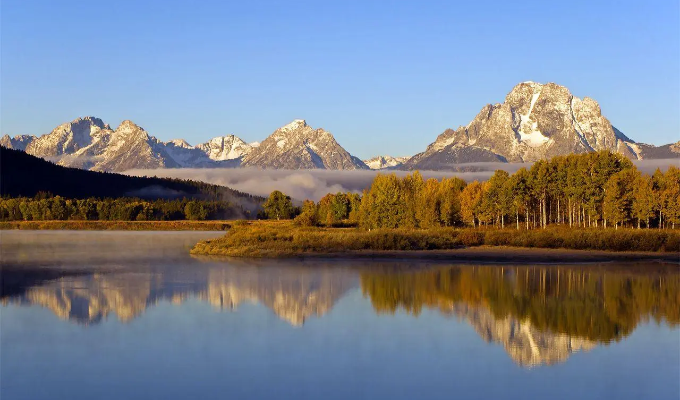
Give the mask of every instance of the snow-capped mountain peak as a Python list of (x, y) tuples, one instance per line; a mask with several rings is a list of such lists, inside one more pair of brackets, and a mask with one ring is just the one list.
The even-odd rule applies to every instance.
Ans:
[(186, 140), (182, 139), (173, 139), (166, 143), (167, 144), (171, 144), (175, 146), (180, 148), (189, 149), (193, 148)]
[(360, 160), (350, 154), (339, 145), (331, 133), (321, 129), (315, 129), (309, 126), (305, 120), (298, 119), (278, 129), (251, 151), (243, 160), (243, 165), (262, 168), (289, 169), (367, 169), (366, 165)]
[(230, 135), (212, 138), (212, 139), (205, 143), (197, 145), (196, 148), (202, 150), (211, 160), (218, 161), (234, 160), (239, 159), (250, 153), (252, 149), (252, 147), (239, 138), (232, 134)]
[(287, 132), (296, 130), (307, 126), (306, 120), (302, 119), (296, 119), (294, 120), (288, 124), (278, 129), (279, 131), (283, 132)]
[(469, 124), (456, 130), (448, 129), (443, 133), (423, 152), (412, 157), (404, 166), (409, 169), (447, 169), (451, 164), (481, 161), (500, 161), (521, 162), (534, 161), (559, 155), (604, 150), (618, 152), (635, 159), (645, 157), (645, 151), (619, 131), (602, 115), (600, 105), (590, 97), (577, 98), (566, 87), (551, 83), (544, 84), (528, 81), (517, 85), (506, 95), (504, 103), (485, 106)]
[(387, 155), (383, 156), (377, 156), (363, 161), (369, 168), (373, 170), (388, 169), (398, 168), (407, 161), (411, 157), (394, 157)]

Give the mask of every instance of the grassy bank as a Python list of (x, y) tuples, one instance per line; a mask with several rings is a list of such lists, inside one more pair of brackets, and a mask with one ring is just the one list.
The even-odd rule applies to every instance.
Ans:
[(231, 221), (187, 221), (184, 220), (180, 221), (20, 221), (0, 222), (0, 230), (13, 230), (17, 229), (22, 230), (118, 230), (141, 231), (211, 231), (226, 230), (230, 225)]
[(528, 248), (653, 252), (680, 252), (680, 232), (652, 230), (615, 229), (586, 229), (552, 228), (544, 230), (493, 230), (441, 228), (424, 230), (382, 229), (368, 231), (354, 228), (333, 228), (299, 227), (289, 222), (266, 221), (236, 223), (224, 237), (199, 243), (192, 249), (192, 254), (215, 255), (238, 257), (283, 257), (310, 254), (327, 254), (363, 251), (391, 251), (446, 250), (482, 246), (504, 246)]

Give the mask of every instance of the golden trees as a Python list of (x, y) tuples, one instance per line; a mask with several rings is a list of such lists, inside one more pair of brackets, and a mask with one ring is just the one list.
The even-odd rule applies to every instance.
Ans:
[(445, 178), (440, 181), (438, 195), (440, 203), (440, 221), (443, 226), (453, 226), (458, 224), (462, 221), (461, 216), (461, 192), (466, 185), (464, 180), (457, 178)]
[(672, 228), (675, 229), (676, 224), (680, 223), (680, 169), (674, 166), (671, 166), (664, 175), (664, 187), (660, 197), (663, 208), (667, 217), (667, 221), (671, 223)]
[(464, 188), (461, 194), (461, 213), (463, 221), (470, 224), (475, 228), (477, 225), (479, 209), (483, 198), (483, 185), (477, 181), (473, 181)]
[(650, 218), (654, 217), (657, 202), (655, 199), (651, 178), (646, 175), (638, 175), (633, 185), (633, 201), (632, 210), (633, 216), (637, 221), (637, 228), (641, 228), (641, 222), (644, 221), (646, 229), (650, 227)]
[[(619, 155), (606, 152), (599, 152), (565, 156), (537, 162), (528, 170), (524, 167), (511, 175), (502, 170), (495, 171), (488, 181), (482, 183), (475, 181), (468, 184), (457, 178), (430, 179), (425, 181), (418, 171), (400, 178), (395, 174), (376, 176), (370, 188), (364, 191), (363, 197), (352, 193), (327, 194), (318, 204), (317, 221), (330, 226), (347, 219), (365, 228), (429, 228), (464, 224), (472, 226), (491, 225), (504, 228), (508, 218), (513, 218), (516, 230), (523, 221), (526, 228), (567, 223), (574, 227), (623, 226), (654, 226), (673, 228), (680, 223), (680, 169), (672, 166), (664, 173), (659, 170), (651, 177), (641, 174), (630, 161)], [(10, 215), (10, 210), (3, 211), (0, 202), (0, 215)]]
[(443, 179), (439, 181), (435, 179), (430, 179), (424, 182), (420, 173), (416, 172), (401, 178), (393, 174), (376, 176), (370, 188), (365, 191), (361, 203), (358, 220), (360, 225), (366, 228), (429, 228), (443, 226), (453, 226), (460, 223), (460, 192), (466, 183), (458, 178)]
[(626, 169), (616, 173), (610, 177), (605, 186), (604, 193), (603, 210), (605, 221), (605, 226), (609, 222), (613, 223), (616, 229), (620, 224), (623, 225), (631, 219), (632, 214), (634, 197), (632, 188), (640, 173), (635, 169)]

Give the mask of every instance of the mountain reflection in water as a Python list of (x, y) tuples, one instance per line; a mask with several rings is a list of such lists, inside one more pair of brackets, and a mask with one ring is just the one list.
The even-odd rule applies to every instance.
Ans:
[(135, 270), (119, 266), (111, 270), (81, 267), (76, 272), (54, 278), (54, 270), (41, 270), (52, 275), (40, 279), (41, 269), (31, 271), (3, 268), (2, 279), (13, 283), (10, 287), (3, 283), (3, 303), (46, 307), (62, 319), (86, 325), (99, 323), (114, 314), (120, 321), (127, 322), (141, 317), (146, 309), (162, 302), (181, 304), (190, 297), (208, 302), (218, 310), (235, 310), (245, 302), (260, 303), (291, 325), (302, 326), (310, 317), (323, 318), (348, 291), (359, 287), (377, 314), (404, 312), (416, 317), (426, 308), (465, 321), (486, 341), (500, 344), (518, 365), (529, 367), (563, 362), (574, 352), (587, 351), (598, 345), (620, 340), (630, 334), (640, 322), (650, 319), (676, 326), (680, 321), (680, 274), (677, 267), (658, 264), (606, 266), (495, 266), (449, 265), (420, 263), (328, 260), (244, 261), (219, 262), (207, 259), (192, 259), (187, 263), (159, 267), (151, 263)]

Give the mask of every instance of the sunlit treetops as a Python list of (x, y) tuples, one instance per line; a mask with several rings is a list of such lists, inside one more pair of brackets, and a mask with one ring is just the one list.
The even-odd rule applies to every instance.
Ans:
[(522, 168), (513, 174), (498, 169), (486, 182), (466, 182), (458, 178), (431, 179), (425, 180), (418, 171), (404, 177), (380, 174), (362, 194), (346, 193), (329, 194), (317, 203), (306, 201), (302, 208), (289, 214), (301, 225), (321, 225), (332, 226), (346, 221), (367, 229), (380, 228), (424, 228), (454, 226), (488, 227), (529, 229), (558, 224), (573, 227), (618, 227), (674, 228), (680, 221), (680, 169), (671, 165), (665, 173), (658, 170), (651, 176), (640, 173), (630, 160), (618, 154), (607, 151), (555, 157), (546, 161), (538, 161), (529, 168)]

